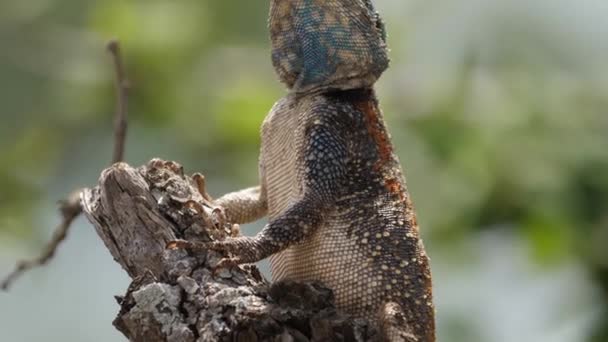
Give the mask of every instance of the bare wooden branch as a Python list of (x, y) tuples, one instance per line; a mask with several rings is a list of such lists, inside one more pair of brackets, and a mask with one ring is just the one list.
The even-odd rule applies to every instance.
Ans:
[(112, 40), (107, 45), (107, 49), (111, 54), (113, 59), (115, 72), (116, 94), (116, 109), (114, 121), (114, 146), (112, 163), (116, 163), (124, 160), (125, 145), (127, 130), (127, 116), (128, 94), (130, 87), (126, 74), (124, 65), (120, 49), (120, 43), (116, 40)]
[(133, 279), (125, 296), (120, 298), (121, 309), (113, 324), (131, 341), (212, 341), (374, 341), (378, 336), (367, 321), (359, 319), (350, 319), (334, 310), (332, 291), (317, 283), (280, 282), (270, 286), (254, 265), (214, 269), (223, 256), (213, 251), (188, 251), (181, 249), (165, 249), (166, 244), (174, 239), (202, 242), (225, 238), (233, 233), (232, 223), (228, 222), (211, 222), (215, 207), (197, 189), (197, 182), (183, 173), (178, 164), (153, 159), (148, 165), (136, 169), (119, 162), (103, 172), (98, 187), (83, 191), (82, 200), (85, 214), (114, 258)]
[(15, 268), (2, 282), (0, 286), (3, 290), (7, 290), (15, 279), (23, 273), (30, 269), (44, 265), (51, 260), (60, 244), (67, 236), (70, 225), (81, 212), (80, 199), (79, 197), (81, 190), (76, 190), (69, 195), (68, 198), (59, 202), (60, 205), (59, 210), (62, 216), (62, 221), (55, 229), (51, 239), (44, 248), (42, 252), (38, 257), (28, 260), (21, 260), (17, 262)]
[[(54, 255), (60, 244), (66, 238), (72, 223), (82, 212), (80, 200), (81, 188), (72, 192), (67, 199), (61, 200), (59, 210), (62, 217), (62, 221), (55, 229), (51, 239), (44, 248), (42, 253), (38, 257), (28, 260), (21, 260), (17, 262), (13, 271), (7, 275), (0, 284), (0, 288), (6, 291), (19, 276), (30, 269), (44, 265), (50, 261)], [(112, 164), (123, 160), (124, 156), (125, 144), (127, 128), (127, 108), (129, 84), (126, 74), (120, 51), (119, 41), (113, 40), (107, 44), (107, 48), (112, 55), (113, 59), (116, 78), (116, 90), (117, 94), (116, 105), (116, 111), (114, 121), (114, 142)]]

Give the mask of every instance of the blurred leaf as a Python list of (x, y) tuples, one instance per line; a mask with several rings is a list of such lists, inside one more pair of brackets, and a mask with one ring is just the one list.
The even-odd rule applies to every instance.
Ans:
[(566, 216), (555, 213), (534, 212), (523, 221), (522, 230), (523, 234), (529, 239), (532, 249), (532, 253), (536, 260), (545, 264), (556, 264), (570, 256), (573, 250), (573, 239), (574, 237), (570, 228), (573, 223), (568, 221)]
[(219, 100), (215, 114), (216, 127), (218, 131), (216, 132), (218, 141), (221, 145), (229, 146), (244, 147), (252, 145), (259, 145), (260, 128), (263, 120), (269, 111), (272, 105), (275, 100), (273, 91), (246, 80), (233, 87)]

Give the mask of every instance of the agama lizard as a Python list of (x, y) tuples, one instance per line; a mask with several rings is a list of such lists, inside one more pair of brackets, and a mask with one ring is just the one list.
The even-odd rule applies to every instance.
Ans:
[(259, 164), (261, 185), (222, 196), (215, 203), (223, 208), (228, 222), (247, 223), (267, 215), (270, 222), (255, 237), (237, 237), (209, 243), (208, 248), (227, 252), (232, 256), (223, 261), (224, 265), (256, 262), (269, 256), (273, 280), (320, 281), (334, 290), (337, 308), (355, 316), (368, 318), (378, 326), (385, 340), (428, 342), (435, 341), (434, 313), (429, 262), (422, 243), (412, 203), (373, 88), (374, 84), (389, 65), (384, 26), (370, 0), (271, 0), (269, 24), (272, 49), (272, 61), (281, 81), (289, 87), (289, 93), (275, 104), (262, 124), (262, 143)]

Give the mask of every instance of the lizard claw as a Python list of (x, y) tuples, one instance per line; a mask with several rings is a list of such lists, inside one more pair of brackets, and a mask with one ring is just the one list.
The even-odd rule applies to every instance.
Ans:
[(240, 226), (237, 224), (233, 224), (231, 227), (231, 229), (230, 236), (234, 238), (240, 236)]
[(191, 209), (197, 213), (197, 214), (201, 215), (205, 213), (203, 206), (199, 203), (195, 201), (190, 199), (185, 202), (184, 205), (186, 208)]
[(215, 220), (216, 228), (218, 228), (223, 227), (226, 221), (226, 217), (224, 211), (221, 207), (220, 207), (213, 209), (212, 213), (213, 217)]
[(194, 173), (191, 178), (195, 183), (197, 187), (197, 189), (200, 195), (206, 200), (210, 202), (212, 202), (212, 198), (211, 197), (206, 191), (206, 185), (205, 178), (202, 174), (198, 173)]

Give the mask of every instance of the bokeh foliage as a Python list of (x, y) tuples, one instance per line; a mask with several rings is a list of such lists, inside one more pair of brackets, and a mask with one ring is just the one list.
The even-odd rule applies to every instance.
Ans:
[[(415, 13), (426, 19), (403, 23), (405, 7), (398, 1), (377, 1), (386, 12), (394, 63), (378, 87), (392, 134), (406, 171), (428, 242), (435, 249), (449, 250), (455, 241), (489, 229), (511, 229), (527, 241), (531, 262), (548, 267), (575, 259), (580, 261), (602, 291), (603, 318), (608, 317), (608, 102), (607, 50), (590, 49), (575, 36), (563, 37), (563, 22), (549, 24), (527, 19), (518, 12), (492, 24), (483, 37), (476, 31), (462, 34), (456, 44), (424, 26), (437, 23), (433, 12), (447, 4), (412, 1)], [(210, 1), (32, 0), (0, 2), (0, 154), (0, 234), (30, 239), (35, 234), (33, 214), (48, 198), (59, 198), (78, 183), (65, 177), (85, 172), (92, 183), (97, 175), (74, 158), (84, 146), (97, 148), (100, 168), (109, 160), (111, 121), (114, 105), (111, 63), (103, 49), (106, 41), (114, 36), (122, 41), (133, 90), (130, 103), (129, 161), (142, 162), (158, 153), (169, 159), (179, 159), (190, 170), (200, 170), (234, 188), (255, 182), (259, 126), (272, 103), (284, 93), (270, 66), (266, 33), (267, 2), (235, 0)], [(608, 341), (608, 319), (595, 325), (589, 341)], [(471, 25), (489, 25), (486, 15)], [(458, 56), (441, 60), (436, 57), (443, 52)], [(444, 50), (426, 47), (446, 43)]]

